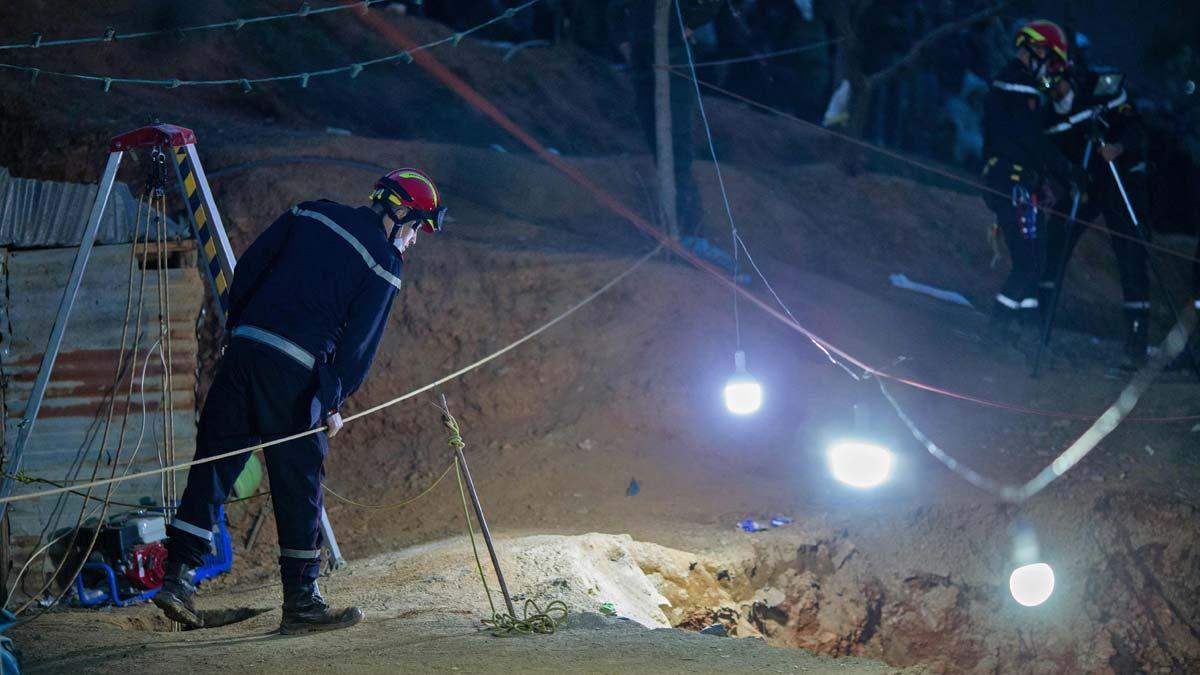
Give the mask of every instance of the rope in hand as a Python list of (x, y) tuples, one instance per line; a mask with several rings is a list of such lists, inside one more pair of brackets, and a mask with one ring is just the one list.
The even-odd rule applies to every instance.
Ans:
[(457, 420), (446, 410), (442, 411), (442, 421), (448, 432), (448, 445), (456, 454), (451, 468), (455, 468), (464, 516), (477, 570), (484, 588), (491, 612), (491, 618), (482, 620), (483, 624), (491, 629), (492, 636), (505, 637), (538, 634), (555, 634), (559, 626), (566, 625), (568, 618), (568, 607), (562, 600), (551, 601), (544, 609), (531, 599), (526, 600), (521, 619), (497, 611), (483, 567), (477, 546), (466, 495), (458, 454), (465, 446)]

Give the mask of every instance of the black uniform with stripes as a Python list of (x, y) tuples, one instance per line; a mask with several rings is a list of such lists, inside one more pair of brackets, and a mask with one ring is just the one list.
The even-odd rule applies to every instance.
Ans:
[[(227, 329), (233, 336), (219, 363), (199, 421), (196, 456), (197, 460), (316, 428), (363, 384), (400, 286), (401, 258), (389, 241), (380, 216), (369, 208), (352, 208), (329, 201), (304, 202), (278, 218), (241, 256), (231, 287)], [(322, 540), (321, 527), (323, 462), (328, 448), (324, 433), (315, 433), (264, 450), (279, 537), (281, 573), (286, 584), (310, 582), (317, 577)], [(197, 568), (210, 543), (218, 504), (226, 500), (249, 455), (241, 454), (191, 468), (182, 501), (171, 525), (168, 547), (171, 559)]]
[(984, 194), (985, 202), (994, 213), (1010, 254), (1012, 265), (1009, 275), (996, 297), (996, 318), (1016, 317), (1021, 309), (1037, 309), (1037, 290), (1045, 262), (1046, 245), (1039, 211), (1031, 223), (1021, 224), (1022, 215), (1032, 213), (1025, 201), (1038, 193), (1047, 171), (1069, 170), (1069, 163), (1044, 136), (1043, 96), (1032, 74), (1020, 60), (1012, 59), (997, 76), (984, 99), (983, 125), (985, 164), (984, 175), (989, 191)]
[[(1105, 143), (1122, 145), (1124, 151), (1114, 160), (1133, 208), (1140, 219), (1146, 216), (1146, 134), (1141, 121), (1124, 88), (1109, 95), (1094, 95), (1098, 79), (1110, 70), (1085, 70), (1072, 85), (1075, 91), (1073, 103), (1066, 113), (1055, 114), (1045, 133), (1059, 145), (1065, 155), (1081, 165), (1089, 138), (1103, 139)], [(1108, 164), (1100, 155), (1099, 142), (1094, 142), (1089, 162), (1087, 194), (1080, 200), (1077, 222), (1094, 222), (1102, 215), (1106, 227), (1114, 232), (1110, 240), (1117, 261), (1124, 300), (1124, 317), (1131, 351), (1145, 351), (1150, 310), (1147, 255)], [(1078, 225), (1068, 228), (1063, 218), (1056, 218), (1049, 229), (1048, 262), (1041, 285), (1043, 298), (1053, 292), (1057, 276), (1057, 268), (1066, 253), (1067, 259), (1085, 228)], [(1143, 222), (1143, 231), (1148, 237), (1150, 228)]]

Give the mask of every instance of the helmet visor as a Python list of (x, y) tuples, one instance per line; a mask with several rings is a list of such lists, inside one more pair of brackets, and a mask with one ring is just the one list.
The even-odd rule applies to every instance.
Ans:
[(406, 223), (411, 222), (417, 223), (416, 227), (427, 233), (433, 233), (442, 231), (445, 215), (447, 210), (445, 206), (439, 206), (431, 211), (422, 210), (409, 206), (409, 211), (404, 217), (402, 222)]

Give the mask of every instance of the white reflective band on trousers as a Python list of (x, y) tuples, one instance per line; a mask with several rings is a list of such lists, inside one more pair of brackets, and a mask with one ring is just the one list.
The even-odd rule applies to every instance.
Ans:
[(174, 518), (170, 525), (175, 528), (210, 542), (214, 539), (212, 531), (202, 529), (178, 518)]
[(1123, 303), (1123, 308), (1133, 310), (1149, 310), (1152, 304), (1148, 301), (1128, 301)]
[(1002, 305), (1010, 309), (1035, 309), (1039, 307), (1039, 302), (1037, 298), (1026, 298), (1020, 301), (1011, 298), (1002, 293), (998, 293), (995, 300)]
[(283, 548), (281, 546), (280, 551), (280, 556), (285, 557), (301, 559), (318, 559), (320, 556), (320, 550), (303, 550)]
[(363, 260), (372, 271), (397, 289), (401, 289), (401, 280), (386, 270), (382, 268), (362, 243), (349, 232), (325, 215), (316, 211), (301, 209), (297, 206), (291, 210), (294, 215), (311, 218), (327, 226), (346, 241), (359, 253)]
[(316, 361), (313, 355), (299, 346), (283, 337), (261, 328), (243, 325), (235, 328), (232, 332), (232, 336), (252, 340), (273, 348), (288, 356), (310, 371), (315, 365)]

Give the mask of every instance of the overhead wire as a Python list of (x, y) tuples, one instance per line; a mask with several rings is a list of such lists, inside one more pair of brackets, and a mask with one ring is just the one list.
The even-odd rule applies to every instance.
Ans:
[(840, 43), (846, 39), (843, 37), (829, 39), (772, 51), (751, 54), (745, 56), (682, 64), (670, 64), (670, 67), (679, 67), (689, 65), (695, 68), (712, 67), (726, 65), (731, 65), (749, 62), (758, 62), (818, 49)]
[[(736, 286), (738, 279), (740, 257), (736, 245), (738, 232), (714, 144), (711, 129), (698, 85), (695, 88), (699, 108), (724, 207), (730, 226), (731, 245), (733, 249), (733, 261), (731, 276), (734, 283), (733, 300), (733, 311), (737, 351), (741, 352), (741, 330), (738, 294)], [(674, 6), (681, 38), (693, 76), (695, 77), (695, 68), (690, 42), (686, 39), (687, 29), (679, 2), (676, 0), (671, 3)]]
[(35, 32), (29, 42), (0, 44), (0, 51), (9, 50), (42, 49), (53, 47), (103, 43), (115, 43), (138, 39), (231, 28), (236, 31), (246, 26), (296, 18), (303, 18), (353, 9), (368, 10), (371, 6), (387, 2), (391, 0), (360, 0), (354, 4), (343, 3), (313, 9), (308, 2), (303, 2), (301, 8), (295, 11), (269, 15), (264, 15), (176, 28), (122, 33), (109, 26), (102, 35), (72, 38), (45, 40), (42, 32)]
[(354, 62), (346, 65), (316, 70), (292, 72), (273, 76), (211, 79), (154, 78), (142, 77), (121, 77), (57, 71), (8, 63), (0, 63), (0, 69), (29, 73), (35, 79), (41, 76), (46, 76), (101, 83), (107, 93), (113, 85), (156, 86), (170, 88), (206, 86), (238, 86), (244, 91), (252, 91), (253, 85), (276, 82), (297, 81), (306, 88), (311, 79), (347, 73), (354, 79), (367, 67), (392, 62), (410, 63), (414, 58), (414, 54), (449, 43), (456, 45), (467, 36), (508, 19), (542, 1), (530, 0), (521, 5), (509, 8), (492, 18), (477, 25), (436, 40), (378, 58)]

